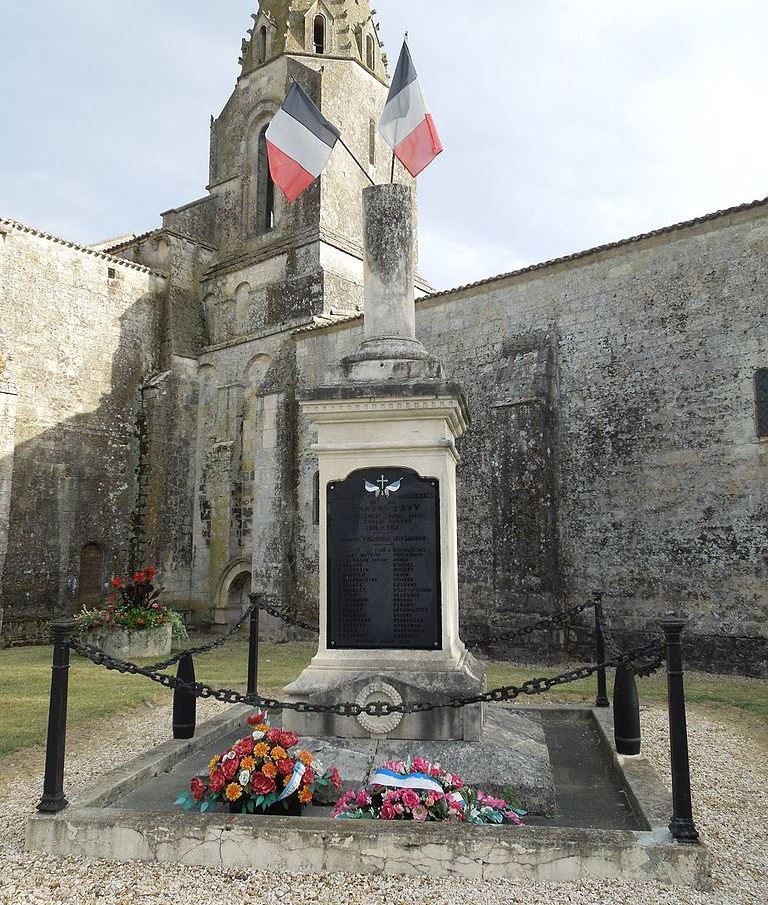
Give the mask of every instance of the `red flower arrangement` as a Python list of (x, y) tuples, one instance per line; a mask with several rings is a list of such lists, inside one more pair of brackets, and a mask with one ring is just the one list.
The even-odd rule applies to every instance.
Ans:
[(100, 610), (83, 610), (77, 618), (80, 629), (84, 631), (96, 628), (111, 627), (133, 630), (151, 629), (172, 622), (174, 635), (180, 639), (186, 639), (186, 632), (180, 617), (175, 611), (171, 610), (157, 600), (164, 588), (155, 586), (154, 581), (158, 573), (154, 567), (150, 566), (133, 574), (132, 578), (120, 576), (113, 577), (110, 584), (112, 590), (107, 599), (107, 606)]
[(311, 803), (316, 792), (331, 785), (338, 791), (342, 782), (336, 766), (325, 772), (307, 751), (290, 752), (299, 744), (299, 737), (294, 733), (270, 726), (263, 712), (248, 718), (249, 725), (253, 727), (253, 732), (238, 741), (223, 754), (216, 755), (210, 762), (207, 777), (196, 776), (191, 780), (189, 792), (182, 794), (175, 802), (189, 811), (197, 808), (204, 813), (218, 803), (229, 805), (232, 810), (253, 814), (266, 811), (278, 803), (283, 804), (286, 810), (297, 800), (302, 807)]

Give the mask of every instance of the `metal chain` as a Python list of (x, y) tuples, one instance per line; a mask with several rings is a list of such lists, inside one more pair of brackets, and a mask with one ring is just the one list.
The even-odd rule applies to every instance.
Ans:
[[(591, 601), (570, 608), (559, 613), (544, 617), (529, 625), (509, 633), (494, 636), (493, 642), (508, 641), (527, 636), (537, 631), (557, 625), (566, 623), (570, 618), (594, 607), (595, 603)], [(318, 626), (289, 615), (280, 606), (262, 601), (259, 607), (265, 612), (289, 625), (318, 634), (320, 630)]]
[[(526, 636), (540, 630), (560, 624), (565, 624), (570, 618), (596, 606), (595, 600), (566, 609), (560, 613), (545, 617), (519, 630), (495, 637), (494, 641), (508, 641)], [(319, 635), (319, 627), (310, 623), (289, 615), (280, 606), (263, 601), (259, 605), (261, 610), (289, 625), (314, 633)], [(647, 677), (658, 671), (665, 659), (664, 652), (649, 664), (633, 666), (633, 671), (637, 677)], [(622, 656), (623, 652), (614, 644), (610, 640), (606, 632), (604, 619), (597, 618), (606, 643), (611, 652), (616, 656)], [(592, 631), (585, 628), (584, 631)]]
[(580, 614), (586, 610), (595, 607), (595, 602), (591, 601), (570, 608), (549, 616), (544, 617), (529, 625), (509, 633), (494, 635), (493, 642), (508, 641), (526, 636), (540, 630), (567, 623), (570, 618)]
[(276, 604), (270, 604), (263, 599), (257, 604), (261, 610), (289, 625), (311, 632), (315, 634), (319, 634), (319, 626), (299, 619), (288, 614), (281, 607)]
[(503, 686), (478, 695), (441, 702), (421, 702), (396, 705), (382, 701), (375, 701), (363, 706), (352, 702), (324, 705), (311, 704), (307, 702), (284, 702), (217, 688), (201, 683), (190, 683), (163, 673), (106, 655), (101, 649), (74, 639), (70, 643), (71, 648), (96, 664), (117, 672), (143, 676), (172, 690), (183, 690), (203, 699), (212, 698), (223, 703), (240, 704), (267, 710), (330, 714), (347, 717), (357, 717), (364, 714), (374, 717), (382, 717), (398, 713), (405, 714), (428, 712), (445, 708), (457, 709), (480, 703), (500, 703), (512, 701), (523, 695), (532, 696), (548, 692), (551, 688), (589, 678), (601, 669), (612, 668), (663, 653), (662, 645), (657, 641), (647, 643), (601, 664), (580, 667), (554, 677), (529, 679), (520, 686)]
[(596, 620), (598, 629), (602, 635), (603, 640), (608, 650), (615, 654), (620, 653), (620, 650), (614, 642), (609, 637), (606, 627), (604, 615), (597, 608), (596, 613)]
[[(663, 649), (658, 656), (644, 664), (642, 663), (632, 664), (632, 670), (636, 677), (648, 677), (658, 671), (658, 670), (665, 661), (666, 657), (666, 653)], [(616, 655), (620, 654), (621, 650), (610, 638), (607, 632), (604, 613), (597, 609), (596, 614), (597, 626), (609, 651)]]

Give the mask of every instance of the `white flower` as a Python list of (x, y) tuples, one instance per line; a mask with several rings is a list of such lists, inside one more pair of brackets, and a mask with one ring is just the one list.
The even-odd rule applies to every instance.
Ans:
[(240, 785), (243, 787), (247, 786), (251, 778), (251, 772), (247, 770), (244, 770), (240, 772), (238, 780)]
[(224, 761), (234, 760), (237, 756), (235, 752), (233, 751), (229, 751), (223, 758)]

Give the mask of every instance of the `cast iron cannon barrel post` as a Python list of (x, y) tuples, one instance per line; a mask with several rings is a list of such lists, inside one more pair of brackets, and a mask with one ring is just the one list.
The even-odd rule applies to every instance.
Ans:
[[(196, 697), (195, 693), (182, 688), (175, 688), (173, 694), (173, 737), (178, 740), (194, 738), (196, 727)], [(189, 684), (195, 684), (195, 672), (193, 658), (190, 653), (185, 653), (179, 661), (177, 669), (177, 678)]]
[[(595, 610), (596, 652), (597, 664), (603, 664), (606, 660), (606, 652), (605, 639), (603, 631), (603, 617), (602, 602), (603, 594), (599, 592), (594, 592)], [(607, 693), (607, 682), (606, 669), (602, 668), (597, 670), (597, 695), (595, 706), (601, 708), (609, 708), (610, 702)]]
[(53, 638), (53, 659), (46, 752), (43, 796), (37, 806), (37, 810), (46, 813), (56, 813), (67, 807), (68, 803), (64, 793), (64, 770), (66, 741), (68, 682), (70, 663), (70, 641), (76, 625), (75, 620), (71, 618), (63, 618), (53, 622), (51, 626)]
[(260, 594), (252, 594), (248, 596), (253, 604), (257, 604), (253, 608), (250, 615), (249, 632), (249, 647), (248, 670), (247, 691), (248, 695), (256, 695), (258, 683), (258, 666), (260, 623)]
[(639, 755), (641, 751), (641, 735), (639, 701), (635, 674), (630, 664), (623, 664), (617, 667), (615, 676), (613, 700), (614, 722), (614, 735), (617, 754), (633, 756)]
[(698, 840), (699, 834), (693, 821), (691, 795), (689, 755), (684, 687), (684, 673), (681, 635), (688, 622), (675, 616), (670, 616), (662, 621), (661, 626), (665, 634), (671, 758), (671, 771), (673, 795), (673, 815), (669, 828), (676, 841), (692, 844)]

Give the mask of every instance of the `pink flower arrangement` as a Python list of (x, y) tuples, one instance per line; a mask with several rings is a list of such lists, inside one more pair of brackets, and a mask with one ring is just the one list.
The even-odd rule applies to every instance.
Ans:
[(516, 809), (505, 801), (468, 788), (460, 777), (420, 757), (416, 757), (409, 763), (398, 761), (386, 763), (371, 773), (371, 781), (367, 788), (347, 791), (339, 799), (330, 816), (339, 819), (411, 820), (421, 822), (452, 820), (477, 824), (520, 824), (525, 812)]

